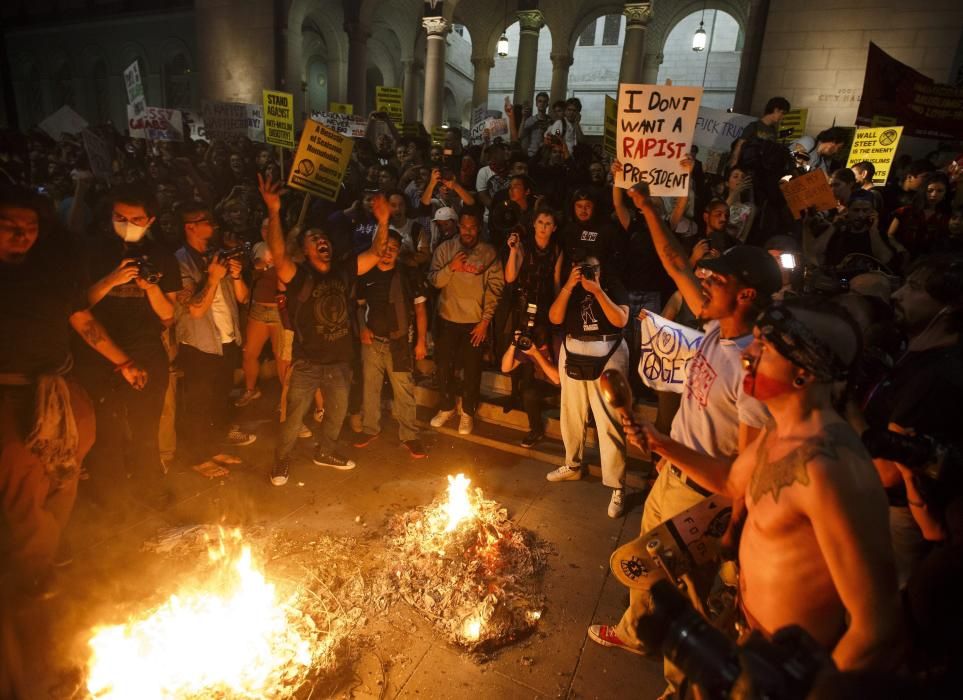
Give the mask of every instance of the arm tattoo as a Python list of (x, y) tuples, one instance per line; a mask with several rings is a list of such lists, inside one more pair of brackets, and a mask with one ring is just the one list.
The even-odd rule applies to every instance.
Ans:
[(91, 347), (95, 347), (107, 338), (100, 323), (94, 319), (88, 319), (80, 329), (80, 333), (83, 338)]
[(678, 270), (688, 269), (688, 265), (686, 260), (679, 250), (677, 246), (670, 242), (663, 246), (662, 252), (667, 265)]
[(808, 463), (821, 456), (835, 462), (841, 461), (840, 451), (851, 453), (850, 458), (870, 460), (869, 456), (859, 439), (846, 423), (834, 423), (825, 427), (823, 434), (806, 440), (780, 459), (770, 460), (766, 444), (769, 429), (763, 436), (757, 449), (756, 464), (749, 485), (749, 493), (754, 503), (758, 503), (767, 493), (772, 493), (774, 502), (778, 502), (779, 495), (782, 489), (790, 487), (797, 483), (805, 487), (811, 483), (807, 467)]

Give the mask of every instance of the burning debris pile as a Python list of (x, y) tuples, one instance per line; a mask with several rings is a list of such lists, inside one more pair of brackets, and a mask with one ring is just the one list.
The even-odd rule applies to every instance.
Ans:
[[(89, 642), (91, 651), (86, 684), (90, 698), (151, 700), (163, 698), (296, 698), (318, 681), (323, 681), (350, 660), (352, 652), (346, 642), (351, 633), (366, 622), (365, 611), (379, 607), (369, 583), (356, 564), (359, 545), (353, 539), (319, 537), (305, 544), (277, 538), (259, 543), (264, 559), (277, 560), (269, 580), (255, 562), (251, 547), (236, 530), (216, 536), (208, 546), (208, 563), (192, 583), (184, 585), (162, 605), (120, 624), (96, 628)], [(191, 548), (191, 542), (181, 542), (173, 551), (183, 557)], [(204, 529), (199, 529), (196, 539), (208, 537)], [(284, 569), (284, 575), (273, 575), (275, 569)]]
[(510, 642), (533, 629), (541, 615), (544, 603), (540, 590), (541, 577), (546, 566), (548, 547), (533, 534), (518, 527), (508, 519), (506, 510), (493, 501), (484, 498), (480, 489), (468, 490), (470, 480), (461, 475), (449, 476), (447, 499), (439, 498), (429, 505), (397, 516), (389, 522), (388, 562), (400, 596), (432, 622), (450, 642), (470, 650), (490, 650)]

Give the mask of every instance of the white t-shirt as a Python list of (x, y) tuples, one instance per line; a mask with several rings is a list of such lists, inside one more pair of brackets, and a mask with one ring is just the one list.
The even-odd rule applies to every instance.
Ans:
[(741, 361), (741, 353), (752, 341), (752, 335), (748, 334), (734, 339), (721, 339), (719, 321), (711, 321), (706, 325), (704, 338), (699, 351), (687, 365), (687, 374), (680, 408), (673, 421), (670, 434), (674, 440), (701, 453), (719, 457), (731, 457), (738, 453), (739, 422), (760, 429), (771, 419), (764, 404), (743, 392), (744, 371)]
[(230, 343), (234, 341), (234, 324), (230, 309), (224, 299), (222, 291), (222, 286), (218, 283), (212, 302), (211, 308), (214, 322), (222, 344)]

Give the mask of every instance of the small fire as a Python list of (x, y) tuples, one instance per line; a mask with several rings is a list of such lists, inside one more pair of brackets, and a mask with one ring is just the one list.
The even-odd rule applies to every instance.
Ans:
[(479, 640), (483, 626), (483, 621), (479, 616), (475, 615), (465, 620), (462, 631), (463, 635), (467, 641), (474, 642)]
[(460, 473), (453, 477), (448, 474), (448, 502), (443, 505), (448, 519), (445, 532), (453, 532), (462, 521), (474, 518), (476, 514), (476, 510), (469, 497), (468, 487), (471, 480)]
[(239, 531), (232, 532), (228, 543), (222, 535), (220, 544), (209, 549), (209, 556), (218, 567), (203, 589), (188, 589), (174, 595), (157, 609), (121, 625), (96, 628), (90, 642), (92, 651), (87, 682), (89, 693), (96, 698), (151, 700), (229, 694), (241, 697), (265, 697), (282, 682), (289, 683), (310, 669), (317, 649), (301, 636), (292, 620), (301, 615), (293, 607), (293, 599), (280, 604), (275, 588), (254, 565), (249, 546), (242, 545)]

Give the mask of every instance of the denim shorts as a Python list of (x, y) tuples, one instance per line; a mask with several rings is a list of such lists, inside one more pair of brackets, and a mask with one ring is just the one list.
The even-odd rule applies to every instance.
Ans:
[(250, 305), (249, 315), (249, 319), (268, 324), (280, 324), (280, 318), (277, 306), (276, 304), (270, 304), (254, 302)]

